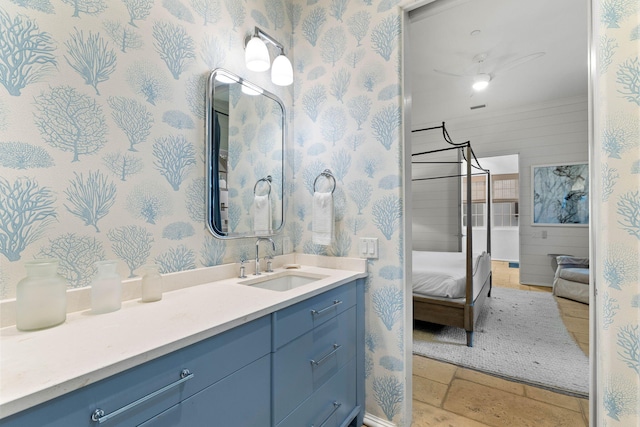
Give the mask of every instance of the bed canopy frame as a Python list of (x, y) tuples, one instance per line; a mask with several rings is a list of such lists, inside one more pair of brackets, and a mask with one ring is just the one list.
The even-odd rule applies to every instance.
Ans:
[[(449, 178), (466, 178), (466, 286), (464, 304), (457, 301), (414, 295), (414, 320), (420, 320), (443, 325), (462, 327), (466, 330), (468, 346), (472, 347), (474, 326), (486, 297), (490, 297), (491, 289), (491, 274), (477, 297), (473, 299), (473, 239), (472, 216), (472, 175), (486, 175), (488, 184), (491, 178), (490, 171), (481, 166), (471, 146), (470, 141), (458, 143), (454, 142), (449, 135), (444, 121), (442, 125), (413, 130), (412, 133), (442, 129), (443, 140), (449, 145), (446, 147), (412, 154), (412, 159), (444, 151), (457, 150), (459, 154), (458, 161), (432, 161), (412, 160), (412, 164), (461, 164), (466, 161), (466, 171), (463, 173), (412, 179), (412, 181), (419, 181)], [(491, 186), (487, 184), (487, 243), (486, 252), (491, 254)], [(462, 220), (459, 220), (459, 235), (462, 235)], [(459, 207), (459, 216), (462, 217), (462, 211)]]
[[(471, 187), (471, 177), (478, 175), (486, 175), (489, 183), (491, 176), (489, 170), (482, 167), (473, 150), (469, 141), (459, 143), (453, 142), (446, 128), (445, 121), (442, 125), (420, 129), (412, 130), (412, 133), (442, 129), (442, 135), (445, 142), (451, 146), (412, 154), (412, 158), (445, 151), (458, 150), (463, 160), (453, 161), (428, 161), (412, 160), (412, 164), (461, 164), (466, 161), (466, 169), (465, 173), (412, 179), (412, 181), (419, 181), (449, 178), (457, 178), (466, 177), (466, 199), (467, 217), (466, 232), (467, 240), (466, 245), (467, 253), (471, 252), (472, 236), (471, 211), (472, 200)], [(491, 186), (487, 185), (487, 216), (489, 220), (487, 223), (487, 252), (491, 254), (491, 190)], [(462, 227), (462, 221), (459, 221), (460, 227)], [(475, 173), (474, 170), (481, 171)]]

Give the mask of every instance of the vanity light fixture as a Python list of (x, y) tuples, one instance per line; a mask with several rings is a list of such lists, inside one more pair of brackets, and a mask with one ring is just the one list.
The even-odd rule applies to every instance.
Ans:
[[(283, 45), (264, 32), (256, 26), (253, 35), (248, 37), (245, 41), (245, 62), (248, 69), (254, 71), (260, 72), (268, 70), (271, 66), (271, 79), (274, 84), (282, 86), (287, 86), (293, 83), (293, 73), (291, 61), (285, 55)], [(271, 64), (269, 52), (265, 42), (268, 42), (279, 49), (279, 54)]]

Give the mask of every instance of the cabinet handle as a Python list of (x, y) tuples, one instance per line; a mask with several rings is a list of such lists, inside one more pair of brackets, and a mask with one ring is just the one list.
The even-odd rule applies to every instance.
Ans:
[(329, 306), (320, 310), (314, 310), (316, 309), (311, 310), (311, 314), (314, 315), (319, 315), (331, 309), (340, 304), (342, 304), (343, 301), (339, 300), (334, 300), (332, 304)]
[(194, 374), (187, 369), (183, 369), (180, 374), (180, 379), (133, 402), (111, 413), (107, 414), (100, 408), (95, 409), (91, 416), (91, 420), (94, 422), (102, 423), (107, 421), (159, 395), (193, 378)]
[(333, 349), (319, 360), (318, 361), (311, 359), (310, 362), (312, 366), (318, 366), (321, 364), (330, 357), (337, 352), (337, 350), (342, 347), (336, 343), (333, 344)]
[[(318, 427), (323, 427), (340, 407), (341, 407), (342, 404), (337, 402), (338, 401), (334, 401), (333, 404), (333, 409), (330, 414), (326, 417)], [(311, 427), (315, 427), (315, 424), (312, 424)]]

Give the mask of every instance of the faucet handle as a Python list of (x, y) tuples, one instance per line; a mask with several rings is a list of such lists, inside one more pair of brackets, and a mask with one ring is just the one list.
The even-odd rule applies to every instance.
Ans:
[(265, 259), (267, 259), (267, 264), (265, 272), (273, 272), (272, 264), (273, 256), (266, 256)]
[(239, 278), (243, 279), (247, 277), (245, 274), (245, 268), (244, 264), (246, 260), (242, 258), (240, 260), (241, 266), (240, 264), (240, 269)]

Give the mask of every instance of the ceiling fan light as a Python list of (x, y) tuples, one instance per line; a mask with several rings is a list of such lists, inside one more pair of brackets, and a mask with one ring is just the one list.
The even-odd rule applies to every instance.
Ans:
[(270, 67), (270, 59), (268, 50), (266, 44), (258, 37), (253, 36), (248, 42), (245, 49), (245, 62), (248, 69), (252, 71), (257, 71), (259, 72), (268, 70)]
[(481, 91), (487, 88), (491, 79), (489, 74), (479, 74), (474, 78), (474, 82), (472, 86), (472, 88), (476, 91)]

